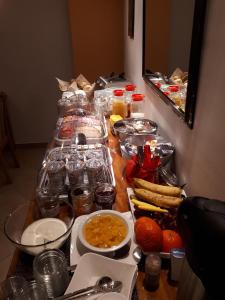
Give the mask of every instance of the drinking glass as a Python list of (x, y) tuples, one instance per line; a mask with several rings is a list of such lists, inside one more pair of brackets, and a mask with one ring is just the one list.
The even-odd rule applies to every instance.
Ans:
[(86, 167), (87, 171), (88, 179), (90, 185), (94, 186), (98, 183), (96, 182), (104, 182), (105, 178), (104, 169), (104, 161), (101, 159), (96, 159), (95, 158), (88, 160), (86, 163)]
[(12, 276), (10, 277), (4, 281), (2, 283), (0, 287), (0, 299), (4, 299), (9, 300), (7, 299), (14, 300), (25, 300), (29, 299), (28, 296), (28, 285), (26, 280), (21, 276)]
[(65, 163), (62, 161), (51, 161), (47, 163), (47, 172), (49, 179), (49, 188), (52, 193), (56, 193), (64, 191), (66, 174)]
[(79, 160), (72, 160), (74, 161), (69, 161), (66, 166), (66, 167), (68, 174), (70, 185), (71, 189), (73, 189), (78, 185), (80, 185), (84, 183), (84, 177), (85, 163)]
[(35, 280), (39, 283), (44, 285), (47, 292), (48, 297), (51, 298), (57, 297), (63, 295), (69, 283), (69, 277), (67, 261), (63, 252), (59, 250), (46, 250), (36, 256), (33, 262), (33, 272)]
[(29, 300), (47, 300), (47, 293), (44, 285), (34, 280), (30, 282), (29, 281), (28, 286)]
[(116, 193), (115, 189), (113, 185), (109, 183), (103, 183), (99, 185), (98, 185), (95, 190), (95, 196), (96, 210), (108, 209), (112, 209), (112, 206), (115, 200)]
[(55, 195), (50, 192), (47, 188), (38, 188), (36, 192), (36, 197), (37, 203), (39, 207), (42, 217), (56, 217), (59, 213), (60, 208), (59, 205), (58, 195)]
[(72, 202), (75, 212), (76, 217), (80, 216), (81, 215), (89, 214), (89, 213), (93, 212), (93, 192), (89, 186), (85, 185), (82, 185), (76, 188), (77, 189), (72, 190), (71, 195)]

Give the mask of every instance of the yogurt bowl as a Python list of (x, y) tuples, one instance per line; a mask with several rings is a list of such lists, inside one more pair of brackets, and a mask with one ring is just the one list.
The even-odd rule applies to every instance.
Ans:
[(57, 207), (57, 211), (55, 216), (51, 218), (43, 218), (40, 213), (39, 209), (34, 201), (24, 203), (20, 205), (8, 215), (4, 223), (4, 232), (7, 238), (17, 247), (21, 250), (31, 255), (36, 255), (47, 249), (57, 249), (61, 247), (67, 239), (71, 231), (75, 219), (72, 205), (63, 200), (58, 200)]

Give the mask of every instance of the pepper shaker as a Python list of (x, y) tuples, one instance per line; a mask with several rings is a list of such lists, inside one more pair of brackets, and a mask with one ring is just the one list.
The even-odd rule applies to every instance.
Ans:
[(144, 285), (146, 289), (150, 291), (154, 291), (158, 289), (159, 285), (160, 278), (161, 264), (162, 263), (159, 254), (155, 253), (151, 253), (146, 257), (145, 264), (145, 272)]

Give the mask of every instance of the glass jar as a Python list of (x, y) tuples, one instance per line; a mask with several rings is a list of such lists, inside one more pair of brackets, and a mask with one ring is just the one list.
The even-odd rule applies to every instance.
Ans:
[(112, 114), (115, 115), (119, 115), (123, 118), (126, 118), (127, 116), (127, 104), (124, 95), (124, 91), (122, 90), (114, 90), (113, 93), (114, 95), (112, 101)]
[(131, 118), (140, 118), (144, 117), (144, 95), (142, 94), (133, 94), (132, 96), (132, 100), (130, 108), (131, 115), (130, 113)]
[(95, 190), (95, 196), (96, 210), (108, 209), (112, 209), (112, 206), (115, 201), (115, 199), (116, 193), (115, 188), (112, 184), (108, 183), (102, 183), (100, 186), (99, 184)]
[(72, 202), (75, 212), (76, 217), (78, 217), (82, 215), (90, 214), (94, 210), (93, 203), (93, 199), (94, 197), (93, 192), (89, 186), (85, 185), (82, 185), (71, 191), (71, 198)]

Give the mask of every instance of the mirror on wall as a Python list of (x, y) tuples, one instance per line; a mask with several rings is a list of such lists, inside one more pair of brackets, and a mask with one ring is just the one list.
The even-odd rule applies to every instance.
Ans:
[(159, 94), (160, 98), (170, 104), (173, 109), (187, 124), (191, 128), (193, 127), (195, 106), (202, 44), (204, 23), (207, 0), (144, 0), (143, 23), (143, 76), (145, 81), (153, 87), (155, 91)]

